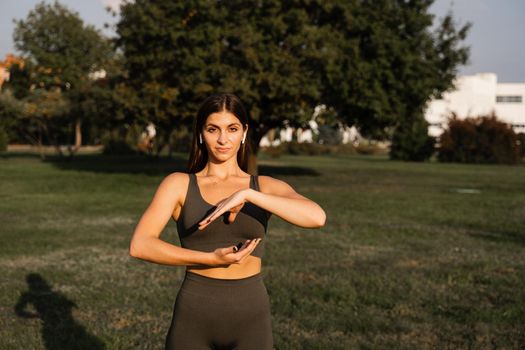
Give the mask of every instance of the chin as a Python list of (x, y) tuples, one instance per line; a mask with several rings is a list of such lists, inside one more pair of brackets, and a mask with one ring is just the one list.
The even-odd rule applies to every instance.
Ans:
[(225, 153), (214, 153), (214, 158), (216, 158), (218, 160), (225, 161), (234, 156), (236, 155), (232, 153), (223, 154)]

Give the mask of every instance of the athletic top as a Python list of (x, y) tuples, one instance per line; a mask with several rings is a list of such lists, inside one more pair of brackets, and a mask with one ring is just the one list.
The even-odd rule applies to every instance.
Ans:
[[(229, 210), (222, 214), (221, 217), (215, 219), (202, 230), (198, 229), (198, 223), (217, 208), (216, 206), (206, 202), (202, 196), (194, 173), (189, 173), (189, 182), (185, 202), (181, 210), (177, 223), (177, 230), (182, 247), (194, 250), (205, 251), (209, 252), (221, 247), (225, 247), (235, 245), (248, 239), (264, 238), (267, 229), (267, 223), (271, 213), (249, 202), (245, 202), (243, 206), (232, 223), (228, 223)], [(252, 256), (262, 257), (264, 250), (264, 239), (257, 246), (251, 254)], [(257, 176), (251, 174), (250, 183), (250, 188), (259, 191), (258, 180)]]

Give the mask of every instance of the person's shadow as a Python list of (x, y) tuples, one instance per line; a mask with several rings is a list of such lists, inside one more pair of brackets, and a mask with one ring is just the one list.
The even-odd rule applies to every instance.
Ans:
[[(29, 290), (22, 293), (14, 308), (15, 312), (19, 317), (28, 318), (40, 318), (42, 321), (42, 336), (47, 350), (59, 350), (70, 349), (72, 350), (83, 349), (99, 350), (107, 348), (101, 340), (87, 332), (84, 327), (74, 321), (72, 314), (72, 308), (77, 306), (75, 303), (59, 292), (55, 292), (41, 275), (36, 273), (31, 273), (26, 276)], [(32, 304), (36, 312), (28, 312), (26, 308), (28, 304)]]

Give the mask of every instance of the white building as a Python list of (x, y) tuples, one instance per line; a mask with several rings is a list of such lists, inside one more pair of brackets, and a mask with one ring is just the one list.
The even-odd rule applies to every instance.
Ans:
[(525, 83), (497, 83), (497, 75), (489, 72), (468, 76), (460, 76), (455, 79), (455, 90), (444, 94), (442, 99), (431, 101), (428, 106), (425, 115), (426, 120), (431, 124), (429, 128), (429, 134), (433, 136), (439, 136), (443, 131), (447, 124), (447, 119), (453, 111), (457, 114), (458, 118), (475, 117), (491, 114), (493, 112), (501, 120), (512, 125), (516, 132), (525, 132)]
[[(295, 134), (298, 143), (312, 143), (315, 135), (319, 133), (318, 126), (314, 120), (309, 121), (309, 128), (293, 128), (287, 125), (285, 128), (281, 129), (279, 134), (276, 133), (274, 129), (269, 131), (261, 140), (259, 144), (260, 147), (278, 146), (282, 142), (291, 142)], [(362, 139), (362, 137), (355, 126), (350, 127), (346, 126), (343, 126), (339, 128), (342, 135), (342, 144), (352, 143), (357, 146)]]
[[(281, 128), (279, 134), (275, 133), (275, 129), (270, 130), (261, 140), (259, 144), (260, 147), (277, 146), (282, 142), (291, 142), (295, 134), (298, 143), (304, 143), (302, 142), (310, 143), (314, 141), (314, 136), (319, 134), (319, 126), (316, 120), (317, 117), (326, 110), (326, 105), (319, 105), (314, 108), (314, 112), (311, 121), (310, 119), (306, 128), (291, 128), (285, 121), (285, 126)], [(342, 143), (344, 144), (352, 142), (356, 146), (362, 138), (355, 126), (350, 127), (341, 125), (340, 130), (342, 134)]]
[[(485, 116), (494, 113), (501, 121), (511, 124), (515, 132), (525, 132), (525, 83), (498, 83), (496, 73), (481, 73), (467, 76), (458, 76), (454, 81), (455, 89), (443, 94), (442, 99), (437, 99), (429, 102), (425, 114), (426, 120), (430, 123), (429, 134), (435, 137), (440, 135), (448, 124), (448, 119), (454, 111), (459, 118)], [(325, 105), (320, 105), (315, 108), (314, 114), (309, 124), (309, 129), (296, 129), (286, 126), (276, 133), (274, 129), (262, 138), (259, 146), (277, 146), (282, 142), (291, 141), (294, 134), (299, 142), (312, 142), (314, 135), (318, 133), (318, 126), (315, 120), (317, 116), (324, 111)], [(355, 127), (342, 127), (343, 138), (342, 143), (351, 143), (358, 144), (362, 138), (358, 131)]]

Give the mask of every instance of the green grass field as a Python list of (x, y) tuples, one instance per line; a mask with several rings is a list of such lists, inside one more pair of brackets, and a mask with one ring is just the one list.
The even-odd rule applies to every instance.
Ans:
[[(318, 202), (327, 212), (327, 225), (319, 230), (302, 229), (291, 225), (274, 216), (270, 220), (263, 271), (272, 306), (275, 346), (281, 349), (525, 349), (525, 166), (499, 166), (393, 162), (380, 157), (338, 156), (313, 157), (287, 156), (276, 159), (260, 157), (259, 173), (276, 177), (289, 183), (300, 193)], [(184, 154), (171, 161), (153, 162), (137, 157), (80, 156), (72, 161), (40, 161), (37, 157), (8, 154), (0, 158), (0, 349), (161, 349), (170, 322), (173, 303), (185, 268), (156, 265), (128, 257), (128, 246), (134, 227), (163, 177), (173, 171), (181, 171), (186, 163)], [(163, 233), (162, 239), (178, 244), (176, 225), (171, 221)]]

